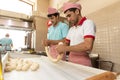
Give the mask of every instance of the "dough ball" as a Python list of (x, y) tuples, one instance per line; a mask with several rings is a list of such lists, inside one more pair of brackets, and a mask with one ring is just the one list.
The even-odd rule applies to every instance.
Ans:
[(9, 61), (11, 61), (13, 59), (9, 57), (8, 60)]
[(35, 71), (39, 68), (39, 64), (37, 63), (33, 63), (31, 66), (31, 70), (34, 71)]
[(13, 70), (16, 69), (17, 65), (14, 63), (12, 64), (11, 62), (11, 66)]
[(28, 59), (27, 64), (29, 64), (31, 66), (33, 62), (29, 60)]
[(6, 67), (8, 67), (9, 69), (9, 66), (12, 70), (16, 69), (16, 65), (17, 67), (16, 63), (14, 63), (8, 62), (10, 63), (6, 63)]
[(17, 64), (23, 63), (23, 59), (19, 59), (18, 61), (17, 59)]
[(11, 66), (6, 66), (4, 70), (5, 72), (9, 72), (13, 70)]
[(6, 66), (10, 66), (10, 61), (7, 61), (6, 64)]
[(22, 66), (22, 64), (18, 64), (16, 68), (17, 71), (21, 71), (22, 69), (23, 64)]
[(29, 69), (30, 65), (28, 64), (24, 64), (22, 67), (22, 71), (27, 71)]

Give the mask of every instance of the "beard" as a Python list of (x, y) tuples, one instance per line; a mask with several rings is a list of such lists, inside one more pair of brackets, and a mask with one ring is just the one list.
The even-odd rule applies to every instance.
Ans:
[(69, 21), (69, 23), (70, 27), (74, 26), (74, 22), (73, 21)]
[(78, 24), (78, 19), (74, 20), (69, 21), (70, 26), (74, 26)]

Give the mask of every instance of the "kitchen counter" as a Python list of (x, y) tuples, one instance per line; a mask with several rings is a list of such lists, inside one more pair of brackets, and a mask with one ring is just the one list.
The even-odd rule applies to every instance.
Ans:
[(50, 61), (47, 57), (38, 55), (22, 54), (17, 54), (11, 53), (10, 56), (13, 57), (18, 57), (18, 56), (25, 59), (34, 61), (35, 62), (39, 63), (40, 66), (38, 70), (36, 71), (29, 71), (31, 70), (25, 71), (15, 71), (15, 70), (11, 72), (5, 72), (4, 75), (4, 80), (85, 80), (85, 79), (95, 75), (98, 74), (105, 72), (106, 72), (106, 71), (90, 67), (80, 65), (64, 61), (59, 61), (58, 63), (54, 63)]

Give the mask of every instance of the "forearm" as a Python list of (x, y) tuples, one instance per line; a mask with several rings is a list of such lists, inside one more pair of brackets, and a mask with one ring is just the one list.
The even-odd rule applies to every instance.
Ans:
[(78, 52), (91, 51), (93, 46), (92, 42), (91, 44), (83, 43), (85, 42), (78, 44), (79, 45), (67, 46), (65, 47), (65, 51), (71, 51)]
[(65, 40), (66, 39), (62, 39), (60, 40), (48, 40), (49, 44), (56, 45), (60, 42), (63, 42), (64, 44)]
[(59, 53), (68, 51), (69, 52), (73, 51), (74, 52), (78, 52), (91, 51), (93, 46), (94, 41), (95, 40), (91, 38), (87, 38), (84, 40), (85, 41), (76, 45), (71, 46), (61, 45), (57, 46), (57, 48), (56, 48)]

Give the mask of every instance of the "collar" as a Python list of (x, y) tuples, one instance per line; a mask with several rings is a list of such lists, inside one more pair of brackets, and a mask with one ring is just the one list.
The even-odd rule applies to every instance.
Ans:
[(87, 18), (86, 17), (82, 17), (82, 18), (78, 23), (78, 25), (82, 25), (83, 23)]
[(54, 27), (56, 27), (60, 25), (61, 24), (61, 20), (60, 22), (59, 20), (55, 26), (51, 25)]

